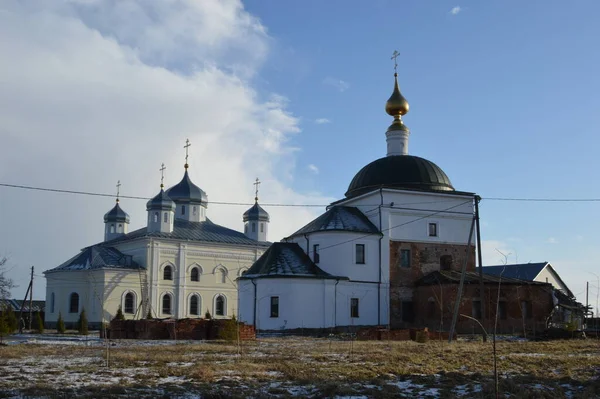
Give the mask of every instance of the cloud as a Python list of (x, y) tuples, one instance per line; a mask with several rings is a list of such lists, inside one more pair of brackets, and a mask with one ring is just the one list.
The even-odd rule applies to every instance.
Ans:
[[(302, 132), (286, 98), (275, 93), (258, 92), (249, 77), (259, 73), (270, 44), (267, 29), (236, 0), (156, 2), (128, 1), (28, 2), (6, 0), (0, 18), (0, 54), (12, 54), (0, 63), (0, 137), (0, 182), (97, 192), (114, 192), (117, 179), (122, 181), (121, 194), (150, 198), (159, 191), (161, 162), (166, 163), (165, 185), (170, 186), (182, 179), (185, 139), (190, 138), (190, 178), (209, 194), (208, 216), (215, 222), (241, 231), (244, 206), (218, 205), (214, 201), (253, 202), (253, 180), (258, 176), (262, 182), (260, 195), (262, 203), (327, 203), (334, 199), (315, 193), (301, 193), (292, 188), (296, 149), (289, 144), (290, 138)], [(18, 265), (13, 275), (27, 275), (27, 267), (36, 264), (36, 273), (52, 268), (76, 254), (81, 248), (103, 240), (103, 215), (114, 205), (113, 199), (0, 188), (2, 201), (0, 209), (0, 253), (11, 253), (11, 264)], [(318, 214), (323, 209), (264, 206), (271, 215), (269, 240), (276, 241), (289, 234)], [(121, 205), (131, 216), (130, 231), (146, 225), (145, 200), (121, 199)], [(45, 280), (37, 277), (35, 292), (43, 296)], [(249, 44), (258, 51), (244, 51)], [(23, 286), (12, 295), (24, 293)]]
[(332, 122), (329, 119), (325, 118), (317, 118), (315, 121), (316, 124), (327, 124)]
[(456, 15), (462, 11), (460, 10), (462, 10), (460, 6), (456, 6), (454, 7), (450, 10), (450, 14), (455, 15)]
[(510, 264), (516, 263), (516, 257), (517, 251), (504, 241), (496, 240), (482, 240), (482, 259), (484, 266), (501, 265), (505, 263)]
[(549, 237), (547, 240), (547, 243), (554, 244), (558, 244), (558, 240), (557, 239), (553, 237)]
[(341, 92), (343, 92), (349, 89), (350, 85), (349, 83), (343, 80), (331, 77), (327, 77), (323, 80), (323, 84), (327, 86), (330, 86), (336, 89)]
[(319, 168), (317, 166), (313, 164), (309, 164), (308, 167), (308, 168), (311, 172), (315, 174), (319, 174)]

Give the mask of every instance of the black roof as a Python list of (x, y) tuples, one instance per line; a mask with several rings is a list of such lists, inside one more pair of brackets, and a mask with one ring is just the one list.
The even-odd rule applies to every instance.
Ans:
[(243, 221), (245, 222), (249, 220), (254, 220), (267, 221), (267, 222), (270, 220), (269, 215), (258, 203), (259, 202), (255, 202), (255, 204), (243, 214)]
[(95, 245), (83, 249), (80, 253), (57, 267), (49, 270), (43, 273), (59, 271), (92, 270), (96, 269), (109, 268), (134, 269), (138, 269), (143, 268), (138, 264), (132, 260), (132, 256), (124, 254), (115, 248), (101, 245)]
[(290, 237), (297, 235), (305, 234), (318, 231), (339, 231), (356, 232), (374, 234), (381, 234), (377, 227), (356, 207), (340, 206), (334, 206), (317, 218), (291, 235)]
[(205, 192), (193, 183), (189, 177), (187, 167), (183, 177), (180, 182), (167, 190), (168, 196), (176, 203), (185, 203), (208, 204), (207, 196)]
[(165, 192), (162, 187), (160, 191), (157, 195), (147, 202), (147, 210), (164, 210), (162, 209), (175, 210), (175, 204), (169, 196)]
[(128, 214), (124, 211), (122, 209), (120, 206), (118, 201), (117, 201), (114, 207), (108, 212), (104, 215), (104, 221), (107, 222), (121, 222), (128, 223), (130, 222), (130, 218)]
[(516, 264), (507, 265), (487, 266), (484, 267), (484, 273), (499, 276), (501, 273), (503, 277), (507, 277), (533, 281), (537, 275), (538, 275), (549, 262), (542, 262), (538, 263)]
[[(448, 283), (460, 283), (461, 272), (452, 270), (445, 270), (443, 271), (434, 271), (424, 276), (416, 281), (416, 285), (432, 285)], [(526, 285), (545, 285), (552, 286), (548, 283), (530, 281), (506, 277), (501, 277), (483, 273), (483, 284), (497, 284), (500, 282), (505, 285), (511, 284)], [(479, 284), (479, 280), (480, 276), (478, 272), (465, 272), (465, 277), (464, 284)]]
[(242, 233), (214, 223), (208, 219), (201, 222), (195, 222), (178, 219), (175, 219), (172, 233), (158, 231), (148, 232), (146, 227), (141, 228), (102, 244), (103, 245), (112, 245), (126, 241), (147, 237), (155, 237), (159, 238), (206, 242), (245, 245), (256, 247), (267, 247), (271, 244), (267, 242), (260, 242), (247, 237)]
[(362, 168), (355, 176), (351, 182), (346, 193), (346, 197), (352, 197), (360, 195), (379, 188), (389, 188), (413, 190), (436, 191), (448, 192), (449, 191), (455, 191), (449, 179), (442, 169), (432, 162), (416, 156), (406, 155), (398, 155), (384, 157), (374, 161)]
[(263, 278), (286, 278), (290, 277), (305, 278), (338, 279), (341, 277), (333, 276), (319, 268), (306, 254), (297, 243), (290, 243), (278, 242), (272, 244), (268, 250), (246, 271), (240, 279)]

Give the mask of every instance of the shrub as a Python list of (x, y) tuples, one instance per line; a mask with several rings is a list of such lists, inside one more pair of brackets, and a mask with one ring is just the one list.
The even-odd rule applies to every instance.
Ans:
[(151, 320), (153, 319), (152, 313), (150, 308), (146, 316), (146, 319)]
[(1, 312), (3, 313), (0, 316), (0, 342), (4, 341), (3, 340), (3, 337), (9, 334), (9, 329), (8, 324), (6, 318), (5, 312)]
[(11, 306), (6, 306), (4, 311), (6, 323), (7, 324), (8, 334), (12, 334), (18, 327), (18, 321), (16, 315), (13, 310)]
[(78, 323), (77, 325), (79, 334), (83, 335), (87, 335), (88, 333), (88, 323), (87, 316), (84, 308), (82, 310), (79, 317)]
[(218, 331), (217, 338), (228, 341), (236, 341), (238, 336), (238, 324), (234, 317), (233, 319), (223, 320)]
[(59, 312), (56, 329), (59, 334), (64, 334), (66, 330), (65, 326), (64, 321), (60, 312)]
[(204, 318), (208, 320), (212, 319), (212, 317), (208, 309), (207, 310), (204, 317), (206, 317)]
[(117, 312), (113, 320), (125, 320), (125, 317), (123, 313), (121, 305), (119, 305)]
[(44, 321), (42, 320), (41, 313), (39, 312), (37, 312), (34, 321), (34, 327), (37, 333), (42, 334), (44, 331)]

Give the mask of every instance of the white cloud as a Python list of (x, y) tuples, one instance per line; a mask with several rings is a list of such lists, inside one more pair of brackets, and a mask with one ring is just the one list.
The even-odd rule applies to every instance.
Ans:
[(323, 84), (334, 88), (341, 92), (343, 92), (349, 89), (350, 85), (349, 83), (343, 80), (331, 77), (327, 77), (323, 80)]
[(309, 164), (308, 167), (308, 168), (311, 172), (315, 174), (319, 174), (319, 168), (317, 166), (313, 164)]
[(517, 251), (509, 246), (506, 242), (497, 240), (482, 240), (482, 259), (484, 266), (507, 264), (512, 264), (516, 263)]
[[(0, 54), (12, 54), (0, 63), (0, 137), (0, 182), (98, 192), (113, 192), (117, 179), (122, 180), (121, 194), (151, 197), (159, 190), (161, 161), (167, 165), (165, 184), (177, 184), (183, 174), (185, 138), (190, 138), (190, 177), (208, 193), (210, 201), (253, 201), (253, 181), (258, 175), (262, 182), (260, 195), (262, 203), (328, 203), (332, 198), (296, 192), (289, 184), (295, 167), (294, 148), (287, 143), (291, 136), (299, 133), (298, 119), (291, 112), (284, 96), (257, 92), (249, 83), (268, 51), (269, 40), (264, 27), (235, 0), (146, 2), (138, 1), (91, 1), (81, 2), (40, 2), (4, 1), (0, 19)], [(2, 201), (0, 209), (0, 253), (11, 253), (11, 263), (18, 266), (15, 275), (27, 275), (27, 266), (36, 265), (36, 273), (56, 266), (84, 247), (103, 240), (103, 214), (113, 206), (113, 199), (0, 188)], [(271, 215), (270, 240), (279, 240), (312, 219), (321, 209), (264, 207)], [(241, 230), (244, 206), (228, 206), (209, 203), (208, 215), (214, 222)], [(144, 226), (146, 219), (145, 200), (122, 199), (121, 205), (131, 216), (131, 230)], [(43, 293), (45, 280), (38, 277), (35, 292)], [(12, 294), (24, 292), (24, 286)]]
[(462, 11), (460, 10), (462, 10), (460, 6), (456, 6), (451, 9), (450, 14), (455, 15), (456, 15)]
[(325, 118), (317, 118), (315, 121), (316, 124), (327, 124), (332, 122), (329, 119)]
[(550, 237), (547, 239), (547, 243), (553, 244), (557, 244), (558, 242), (558, 240), (554, 237)]

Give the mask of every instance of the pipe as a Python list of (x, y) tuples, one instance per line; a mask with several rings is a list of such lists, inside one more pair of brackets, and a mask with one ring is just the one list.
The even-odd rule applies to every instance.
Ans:
[[(381, 290), (382, 268), (382, 243), (383, 235), (381, 235), (378, 242), (378, 261), (379, 265), (378, 288), (378, 325), (381, 325)], [(382, 230), (382, 214), (381, 214), (383, 203), (383, 196), (382, 189), (380, 186), (380, 194), (379, 217), (379, 227), (380, 233)]]
[(337, 326), (337, 285), (338, 285), (340, 280), (336, 278), (336, 282), (334, 288), (334, 328), (338, 327)]
[(257, 314), (257, 286), (253, 278), (250, 280), (254, 286), (254, 297), (253, 316), (253, 325), (256, 332), (257, 330), (256, 316)]

